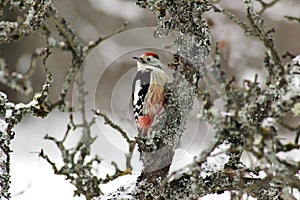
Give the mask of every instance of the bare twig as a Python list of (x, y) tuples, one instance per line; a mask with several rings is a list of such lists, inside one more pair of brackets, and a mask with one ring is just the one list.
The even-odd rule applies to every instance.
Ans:
[(94, 48), (100, 43), (105, 40), (115, 35), (116, 35), (121, 32), (124, 31), (127, 25), (127, 21), (125, 21), (121, 27), (117, 29), (114, 33), (109, 35), (105, 37), (100, 37), (96, 40), (94, 41), (90, 41), (87, 46), (84, 47), (84, 52), (88, 53), (90, 51)]
[(291, 21), (298, 21), (296, 22), (300, 23), (300, 18), (298, 17), (289, 16), (285, 16), (285, 18)]
[(100, 116), (104, 119), (104, 123), (109, 125), (110, 126), (114, 129), (118, 131), (126, 141), (130, 144), (132, 141), (128, 136), (128, 134), (118, 125), (113, 122), (108, 118), (106, 114), (103, 113), (98, 110), (92, 110), (96, 116)]
[(115, 169), (115, 173), (112, 175), (107, 175), (106, 178), (101, 180), (101, 183), (105, 183), (104, 184), (116, 179), (117, 178), (121, 176), (128, 175), (126, 174), (131, 174), (131, 168), (128, 168), (128, 169), (124, 171), (120, 170), (116, 163), (113, 160), (111, 163), (112, 167), (113, 165)]
[(126, 155), (126, 166), (127, 170), (125, 172), (127, 171), (129, 173), (130, 171), (130, 174), (132, 169), (131, 162), (131, 161), (133, 153), (136, 143), (136, 141), (129, 138), (127, 133), (118, 125), (111, 121), (106, 114), (103, 113), (98, 110), (92, 110), (96, 116), (101, 116), (104, 120), (104, 124), (107, 124), (114, 129), (117, 130), (126, 141), (128, 144), (129, 150), (127, 154)]
[(290, 60), (296, 56), (291, 53), (287, 51), (283, 56), (282, 54), (282, 58), (285, 58), (283, 59), (288, 58), (290, 59), (288, 60)]
[(281, 0), (273, 0), (272, 2), (268, 3), (267, 3), (262, 0), (255, 0), (257, 1), (261, 4), (262, 8), (258, 13), (260, 15), (262, 15), (265, 11), (266, 9), (270, 8), (280, 1)]

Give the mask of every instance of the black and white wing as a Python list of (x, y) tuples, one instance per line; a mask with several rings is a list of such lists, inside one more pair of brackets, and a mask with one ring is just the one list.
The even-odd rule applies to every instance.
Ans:
[(137, 121), (139, 116), (143, 116), (143, 107), (146, 95), (147, 95), (148, 89), (150, 84), (151, 70), (146, 70), (142, 71), (139, 71), (137, 72), (132, 84), (132, 102), (134, 117), (137, 123)]

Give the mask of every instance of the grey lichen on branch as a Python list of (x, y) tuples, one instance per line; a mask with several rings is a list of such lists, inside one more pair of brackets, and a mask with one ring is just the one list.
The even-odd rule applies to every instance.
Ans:
[(19, 5), (19, 9), (24, 10), (28, 7), (27, 13), (24, 19), (18, 18), (21, 20), (13, 22), (7, 21), (1, 21), (0, 24), (0, 43), (17, 41), (39, 29), (50, 15), (52, 11), (52, 4), (51, 0), (38, 0), (36, 1), (26, 0), (24, 1), (8, 2), (15, 5), (13, 6)]
[(32, 92), (31, 82), (26, 78), (25, 78), (23, 74), (16, 72), (11, 72), (4, 59), (0, 58), (0, 82), (5, 85), (6, 85), (12, 89), (23, 93), (26, 94), (30, 94), (28, 93)]
[(26, 95), (28, 95), (32, 92), (32, 88), (30, 79), (31, 75), (35, 72), (37, 67), (36, 64), (38, 58), (41, 58), (44, 65), (45, 67), (46, 63), (45, 64), (46, 60), (50, 54), (50, 50), (47, 48), (38, 48), (32, 53), (30, 64), (27, 70), (24, 74), (14, 71), (10, 71), (9, 67), (6, 63), (4, 59), (0, 58), (0, 82), (5, 85), (11, 88), (12, 89), (22, 93)]
[(46, 105), (45, 105), (53, 79), (53, 75), (46, 65), (46, 60), (50, 53), (49, 49), (45, 48), (41, 48), (36, 50), (32, 55), (31, 64), (28, 70), (25, 74), (22, 74), (15, 72), (10, 73), (6, 68), (6, 65), (2, 59), (0, 65), (0, 72), (1, 82), (12, 88), (22, 92), (26, 93), (30, 90), (28, 76), (30, 76), (32, 71), (34, 67), (33, 63), (37, 57), (41, 57), (46, 73), (46, 80), (42, 87), (40, 91), (36, 93), (31, 101), (27, 103), (14, 103), (9, 101), (7, 95), (1, 92), (0, 93), (0, 113), (4, 116), (0, 120), (0, 139), (1, 143), (0, 148), (0, 155), (2, 155), (0, 161), (0, 191), (1, 189), (0, 197), (6, 199), (10, 199), (9, 186), (10, 188), (10, 155), (11, 151), (10, 147), (10, 143), (13, 138), (15, 133), (12, 129), (15, 125), (22, 121), (23, 117), (29, 114), (40, 117), (44, 117), (48, 115), (48, 110)]
[(139, 146), (139, 150), (141, 154), (141, 159), (143, 163), (143, 168), (141, 174), (138, 179), (138, 189), (134, 191), (134, 196), (137, 198), (159, 198), (163, 193), (161, 185), (168, 175), (170, 166), (173, 160), (173, 157), (180, 138), (185, 128), (188, 113), (189, 113), (192, 107), (195, 93), (195, 87), (191, 87), (190, 83), (185, 79), (183, 75), (177, 72), (177, 77), (172, 84), (170, 84), (166, 90), (166, 100), (164, 112), (157, 116), (150, 130), (152, 138), (145, 139), (137, 138), (137, 142)]
[[(155, 37), (165, 37), (171, 32), (177, 33), (174, 43), (179, 47), (173, 63), (168, 66), (174, 69), (174, 82), (166, 87), (166, 103), (164, 112), (158, 116), (150, 130), (152, 137), (145, 140), (136, 140), (139, 145), (144, 166), (136, 188), (131, 193), (137, 199), (157, 198), (164, 199), (196, 199), (207, 194), (231, 191), (239, 195), (245, 194), (261, 199), (283, 198), (294, 188), (300, 190), (299, 171), (300, 161), (279, 157), (278, 153), (299, 150), (299, 126), (294, 127), (282, 121), (291, 110), (294, 114), (299, 113), (299, 78), (299, 56), (294, 58), (284, 66), (276, 50), (273, 35), (274, 30), (265, 30), (261, 14), (279, 0), (266, 3), (262, 0), (258, 1), (264, 8), (257, 12), (253, 6), (253, 1), (245, 0), (247, 22), (243, 21), (228, 11), (215, 6), (215, 1), (199, 0), (137, 0), (138, 5), (148, 8), (158, 15)], [(184, 170), (168, 174), (175, 150), (185, 126), (187, 117), (193, 105), (198, 79), (203, 76), (204, 60), (210, 53), (210, 33), (203, 14), (211, 10), (224, 14), (244, 30), (245, 35), (259, 39), (266, 48), (264, 66), (269, 77), (267, 82), (261, 88), (256, 74), (253, 80), (243, 80), (243, 87), (237, 86), (233, 78), (226, 77), (222, 70), (220, 59), (220, 52), (216, 49), (214, 63), (208, 67), (213, 71), (220, 71), (224, 84), (226, 93), (223, 99), (226, 112), (221, 112), (215, 105), (207, 90), (198, 92), (203, 104), (198, 116), (212, 126), (216, 133), (216, 140)], [(12, 127), (21, 121), (24, 116), (28, 114), (44, 117), (55, 108), (71, 111), (66, 97), (73, 83), (74, 78), (88, 53), (98, 44), (108, 37), (100, 37), (94, 41), (84, 45), (68, 22), (62, 18), (50, 0), (1, 1), (0, 10), (9, 4), (19, 7), (25, 14), (22, 20), (12, 22), (4, 21), (0, 23), (0, 43), (17, 41), (41, 28), (48, 47), (71, 52), (72, 58), (58, 101), (52, 103), (47, 100), (53, 76), (46, 66), (47, 79), (40, 92), (28, 103), (12, 103), (4, 93), (0, 93), (0, 111), (4, 118), (0, 120), (1, 159), (0, 181), (1, 197), (9, 199), (9, 164), (10, 142), (14, 135)], [(59, 140), (48, 135), (44, 138), (55, 142), (62, 155), (64, 166), (58, 167), (43, 150), (39, 153), (54, 168), (54, 173), (66, 176), (76, 188), (75, 195), (84, 195), (88, 200), (102, 193), (98, 184), (110, 182), (120, 176), (131, 173), (132, 167), (130, 163), (135, 143), (121, 128), (100, 111), (93, 112), (98, 116), (102, 116), (105, 122), (120, 133), (128, 143), (129, 149), (126, 159), (126, 170), (121, 170), (114, 161), (115, 173), (101, 180), (91, 172), (93, 163), (99, 164), (101, 160), (90, 155), (90, 147), (96, 138), (91, 136), (90, 128), (95, 122), (96, 115), (90, 120), (86, 119), (84, 100), (86, 92), (83, 79), (77, 83), (82, 119), (80, 123), (75, 122), (72, 114), (63, 139)], [(5, 62), (1, 60), (2, 77), (1, 82), (18, 91), (27, 91), (22, 81), (27, 80), (34, 71), (33, 64), (25, 74), (15, 74), (5, 71)], [(76, 144), (75, 149), (68, 149), (63, 145), (72, 129), (82, 129), (82, 139)], [(221, 170), (210, 169), (207, 165), (209, 159), (214, 157), (218, 154), (224, 154), (228, 157)], [(278, 124), (295, 134), (294, 142), (287, 143), (278, 138)], [(250, 152), (260, 164), (260, 166), (245, 166), (241, 161), (241, 154), (246, 151)], [(47, 23), (49, 19), (54, 23), (61, 40), (52, 38), (53, 31)], [(48, 54), (45, 50), (45, 56), (37, 50), (32, 57), (42, 57), (44, 66)], [(229, 147), (218, 153), (213, 152), (223, 145)], [(291, 20), (300, 21), (295, 17), (286, 17)], [(261, 177), (262, 172), (266, 177)]]
[[(24, 74), (8, 70), (4, 59), (1, 59), (0, 66), (0, 70), (1, 82), (11, 88), (28, 95), (31, 91), (30, 79), (36, 68), (36, 60), (40, 57), (45, 68), (47, 76), (46, 81), (40, 92), (36, 93), (33, 98), (29, 103), (13, 103), (8, 101), (8, 97), (2, 92), (0, 96), (0, 111), (4, 118), (1, 122), (1, 155), (6, 155), (1, 158), (1, 170), (0, 174), (1, 182), (1, 199), (9, 199), (10, 174), (9, 170), (10, 158), (10, 141), (13, 139), (14, 133), (11, 129), (27, 115), (30, 114), (41, 117), (46, 117), (51, 111), (57, 107), (64, 111), (70, 111), (69, 102), (66, 96), (74, 82), (74, 78), (87, 54), (98, 44), (112, 35), (101, 37), (84, 45), (68, 22), (62, 18), (51, 0), (40, 0), (36, 1), (29, 0), (15, 1), (1, 1), (0, 6), (2, 16), (4, 8), (19, 9), (18, 18), (14, 21), (0, 21), (0, 43), (16, 42), (27, 36), (39, 30), (47, 40), (47, 48), (40, 48), (35, 50), (32, 56), (29, 68)], [(72, 55), (72, 60), (64, 83), (61, 90), (61, 98), (57, 101), (53, 103), (48, 99), (49, 91), (53, 78), (52, 74), (46, 65), (46, 60), (50, 53), (50, 48), (57, 48), (62, 51), (70, 51)], [(71, 182), (77, 186), (76, 194), (80, 195), (83, 194), (89, 199), (100, 194), (99, 181), (96, 177), (87, 173), (83, 178), (79, 179), (77, 183)], [(79, 155), (81, 160), (77, 162), (75, 167), (79, 167), (81, 161), (87, 161), (89, 156), (90, 152), (89, 147), (94, 139), (88, 134), (90, 133), (89, 126), (93, 124), (93, 121), (87, 125), (87, 121), (83, 120), (84, 129), (82, 139), (78, 144), (74, 154)], [(51, 22), (55, 23), (57, 31), (62, 38), (62, 41), (57, 41), (51, 36), (55, 35), (53, 27), (49, 26)], [(55, 168), (55, 163), (51, 161), (45, 152), (41, 151), (40, 155), (46, 159), (52, 166), (56, 174), (59, 168)], [(72, 159), (67, 158), (65, 154), (67, 153), (66, 149), (63, 149), (61, 143), (57, 143), (66, 160), (72, 161)], [(93, 159), (86, 164), (85, 172), (92, 171), (88, 167), (99, 159)], [(117, 33), (123, 30), (123, 26), (115, 32)], [(84, 185), (87, 180), (91, 184), (88, 186)], [(80, 176), (80, 170), (74, 173)], [(48, 139), (55, 140), (49, 136)], [(85, 85), (82, 82), (78, 85)], [(63, 172), (68, 171), (63, 168)], [(83, 94), (81, 98), (85, 98)], [(81, 114), (85, 117), (85, 113)], [(4, 10), (9, 12), (10, 10)]]
[(4, 115), (4, 119), (0, 119), (0, 138), (1, 142), (0, 149), (0, 154), (2, 155), (0, 161), (0, 181), (1, 199), (10, 199), (9, 186), (10, 188), (10, 155), (11, 151), (10, 146), (10, 142), (14, 137), (15, 132), (11, 129), (22, 120), (24, 116), (30, 114), (41, 117), (44, 117), (48, 115), (48, 111), (44, 104), (49, 94), (49, 90), (51, 86), (53, 80), (53, 76), (51, 72), (46, 68), (47, 77), (45, 82), (40, 92), (36, 94), (32, 100), (28, 104), (22, 103), (13, 103), (8, 101), (6, 94), (0, 92), (0, 114)]
[[(179, 31), (182, 38), (192, 36), (196, 29), (200, 33), (193, 18), (193, 9), (212, 8), (216, 12), (221, 12), (232, 20), (244, 30), (246, 36), (254, 37), (260, 40), (266, 49), (264, 66), (268, 74), (268, 78), (263, 89), (257, 81), (257, 74), (253, 81), (245, 80), (242, 88), (236, 87), (234, 79), (228, 79), (220, 67), (220, 56), (217, 48), (215, 63), (211, 67), (220, 72), (225, 85), (225, 94), (223, 98), (225, 105), (225, 114), (215, 107), (208, 92), (202, 91), (200, 95), (204, 101), (198, 117), (203, 119), (213, 126), (216, 132), (216, 141), (186, 168), (182, 174), (180, 171), (173, 173), (177, 176), (168, 177), (168, 168), (161, 168), (161, 170), (142, 172), (137, 189), (134, 193), (135, 197), (144, 199), (151, 198), (158, 198), (195, 199), (213, 193), (222, 193), (226, 191), (236, 191), (237, 195), (247, 194), (260, 199), (282, 198), (291, 195), (287, 192), (287, 188), (299, 188), (299, 181), (297, 177), (299, 169), (299, 162), (281, 158), (276, 154), (280, 152), (286, 152), (299, 148), (299, 133), (298, 128), (290, 129), (297, 132), (294, 143), (285, 144), (276, 137), (278, 133), (277, 125), (289, 111), (297, 109), (299, 100), (299, 85), (300, 81), (299, 72), (299, 57), (295, 58), (284, 66), (276, 49), (274, 39), (272, 35), (273, 29), (269, 31), (264, 30), (264, 24), (260, 14), (278, 2), (276, 0), (268, 4), (259, 0), (263, 7), (259, 12), (255, 11), (252, 0), (245, 0), (246, 9), (248, 22), (245, 22), (226, 10), (217, 7), (213, 2), (203, 1), (156, 1), (138, 0), (137, 4), (143, 7), (148, 8), (158, 14), (158, 25), (155, 35), (159, 37), (165, 36), (174, 30)], [(167, 145), (163, 142), (173, 137), (171, 132), (160, 137), (165, 127), (156, 130), (154, 126), (151, 130), (155, 132), (155, 137), (140, 144), (141, 157), (145, 167), (161, 162), (164, 153), (168, 164), (173, 161), (166, 156), (173, 155), (164, 152), (157, 157), (153, 156), (153, 161), (149, 163), (152, 154), (158, 152), (157, 145), (162, 144)], [(188, 52), (188, 57), (179, 57), (181, 62), (201, 70), (197, 64), (205, 54), (200, 54), (197, 61), (193, 60), (194, 46), (184, 40), (178, 40), (174, 41), (180, 48), (178, 54), (181, 56)], [(228, 161), (224, 163), (223, 169), (215, 170), (207, 168), (208, 159), (214, 156), (211, 152), (226, 144), (229, 148), (222, 153), (228, 157)], [(247, 167), (241, 161), (241, 155), (245, 150), (251, 153), (262, 165), (258, 167)], [(167, 125), (167, 120), (171, 118), (166, 111), (157, 120)], [(176, 72), (186, 72), (188, 68), (182, 70), (175, 68)], [(266, 178), (259, 177), (259, 173), (266, 173)], [(179, 106), (177, 110), (179, 116), (183, 117)], [(200, 38), (199, 34), (195, 34), (196, 38)], [(200, 21), (203, 21), (200, 11)], [(187, 48), (188, 46), (190, 51), (184, 52)], [(292, 20), (299, 20), (294, 18), (288, 18)], [(179, 138), (181, 133), (176, 133)], [(179, 23), (183, 21), (185, 26)], [(248, 176), (255, 173), (255, 176)], [(169, 152), (173, 151), (171, 147)]]
[(173, 77), (173, 82), (168, 85), (165, 89), (165, 95), (166, 101), (163, 112), (156, 117), (154, 122), (150, 129), (150, 133), (151, 137), (146, 139), (137, 138), (143, 166), (142, 172), (138, 180), (138, 186), (134, 193), (135, 198), (140, 199), (154, 198), (155, 199), (163, 196), (163, 190), (160, 186), (167, 176), (172, 162), (176, 147), (183, 132), (187, 121), (187, 117), (191, 110), (196, 96), (196, 89), (204, 67), (204, 61), (208, 56), (210, 52), (210, 36), (208, 26), (202, 14), (210, 9), (206, 1), (197, 2), (179, 1), (137, 1), (137, 4), (143, 7), (148, 7), (154, 12), (158, 14), (157, 25), (154, 36), (159, 38), (167, 36), (171, 32), (175, 32), (177, 36), (173, 43), (178, 47), (177, 54), (174, 55), (174, 62), (168, 66), (174, 70)]
[(84, 131), (89, 131), (93, 123), (89, 123), (89, 125), (84, 125), (75, 123), (72, 114), (70, 114), (70, 121), (68, 125), (67, 124), (67, 129), (62, 140), (59, 140), (51, 136), (47, 135), (43, 138), (54, 142), (59, 150), (63, 161), (63, 165), (59, 168), (56, 163), (50, 159), (43, 149), (40, 151), (39, 156), (45, 159), (51, 166), (53, 170), (56, 175), (62, 175), (73, 184), (76, 188), (74, 192), (74, 196), (78, 196), (82, 195), (86, 197), (86, 199), (90, 199), (101, 194), (101, 189), (100, 191), (99, 185), (101, 182), (97, 176), (92, 172), (94, 168), (95, 164), (101, 163), (101, 160), (96, 156), (92, 157), (90, 154), (89, 144), (90, 146), (96, 138), (90, 138), (89, 142), (82, 140), (79, 141), (74, 148), (66, 148), (66, 142), (71, 132), (77, 129), (81, 129)]

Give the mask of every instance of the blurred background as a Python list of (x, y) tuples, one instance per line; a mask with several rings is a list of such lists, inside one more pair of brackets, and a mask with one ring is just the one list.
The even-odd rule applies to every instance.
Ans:
[[(118, 124), (133, 138), (136, 132), (131, 111), (130, 99), (131, 93), (131, 82), (135, 72), (135, 63), (131, 58), (139, 55), (146, 50), (159, 53), (162, 63), (166, 64), (172, 61), (172, 53), (175, 49), (172, 45), (172, 37), (156, 41), (152, 36), (153, 28), (156, 24), (156, 16), (149, 11), (141, 9), (131, 0), (91, 0), (85, 1), (77, 0), (69, 1), (53, 1), (61, 16), (66, 19), (77, 33), (82, 41), (86, 43), (99, 37), (110, 35), (127, 22), (126, 31), (115, 36), (102, 43), (91, 52), (85, 62), (87, 88), (89, 92), (87, 104), (92, 108), (98, 108)], [(73, 197), (73, 187), (61, 176), (54, 175), (51, 166), (37, 155), (41, 148), (55, 161), (61, 163), (59, 152), (53, 143), (43, 139), (45, 133), (62, 139), (68, 120), (68, 113), (53, 112), (46, 118), (27, 117), (24, 121), (15, 128), (16, 134), (15, 138), (12, 142), (12, 162), (11, 166), (12, 178), (12, 199), (20, 200), (27, 199), (84, 199), (77, 197)], [(210, 12), (205, 16), (209, 22), (213, 43), (218, 41), (221, 48), (223, 64), (228, 77), (234, 76), (241, 87), (243, 79), (253, 80), (256, 73), (261, 86), (264, 84), (266, 72), (263, 66), (264, 50), (262, 44), (254, 38), (245, 37), (242, 29), (221, 14)], [(284, 18), (285, 15), (300, 17), (300, 0), (283, 0), (264, 12), (265, 24), (265, 29), (275, 28), (275, 43), (280, 56), (288, 52), (297, 56), (300, 52), (299, 38), (300, 32), (300, 25), (295, 22), (291, 22)], [(176, 153), (175, 161), (176, 165), (171, 166), (173, 170), (184, 166), (208, 144), (214, 137), (213, 130), (205, 123), (196, 118), (201, 101), (195, 100), (195, 106), (189, 117), (186, 129), (181, 142), (180, 148)], [(99, 120), (93, 128), (92, 135), (98, 137), (93, 146), (92, 152), (104, 160), (98, 172), (102, 177), (107, 173), (113, 173), (110, 163), (114, 159), (122, 169), (125, 165), (124, 155), (127, 151), (127, 145), (117, 132), (106, 126)], [(11, 69), (20, 72), (25, 72), (29, 65), (32, 53), (37, 48), (45, 46), (45, 41), (37, 30), (37, 32), (17, 42), (0, 45), (0, 56), (4, 58)], [(61, 86), (70, 63), (71, 57), (69, 53), (53, 49), (47, 64), (54, 74), (54, 80), (51, 90), (50, 99), (54, 101), (58, 99)], [(219, 5), (245, 20), (245, 11), (243, 1), (221, 0)], [(34, 93), (27, 96), (21, 94), (1, 85), (0, 89), (8, 94), (9, 101), (18, 102), (29, 102)], [(39, 91), (45, 80), (45, 71), (39, 63), (37, 70), (31, 79), (34, 91)], [(140, 164), (136, 150), (133, 158), (134, 176), (138, 175)], [(19, 13), (13, 10), (2, 17), (7, 20), (14, 20)], [(71, 146), (80, 138), (80, 134), (75, 132), (67, 143)], [(215, 99), (215, 103), (222, 109), (221, 92)], [(293, 125), (299, 123), (299, 118), (291, 118), (287, 116), (287, 120)], [(201, 83), (206, 86), (214, 83), (213, 77)], [(287, 140), (292, 139), (285, 130), (281, 130), (282, 134)], [(102, 187), (104, 192), (112, 191), (113, 185)], [(70, 92), (68, 97), (76, 102), (75, 92)], [(124, 177), (118, 184), (135, 178)], [(167, 72), (171, 77), (172, 71), (164, 67)], [(210, 199), (218, 198), (213, 195), (205, 198)], [(207, 59), (208, 64), (212, 59)], [(58, 34), (54, 37), (59, 39)]]

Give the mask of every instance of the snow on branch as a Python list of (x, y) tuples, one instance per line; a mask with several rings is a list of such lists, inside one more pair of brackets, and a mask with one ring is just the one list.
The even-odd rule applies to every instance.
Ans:
[[(52, 4), (51, 0), (38, 0), (36, 1), (26, 0), (24, 1), (13, 1), (15, 2), (10, 1), (9, 3), (16, 7), (17, 7), (21, 10), (27, 10), (27, 13), (23, 19), (18, 21), (13, 22), (7, 21), (0, 21), (0, 43), (17, 41), (28, 35), (32, 33), (41, 27), (52, 11)], [(2, 2), (0, 5), (1, 11), (3, 8), (5, 3)]]
[[(185, 118), (190, 108), (182, 108), (181, 105), (193, 105), (189, 103), (195, 98), (191, 90), (187, 90), (184, 81), (189, 80), (187, 75), (174, 80), (177, 89), (171, 89), (171, 100), (167, 102), (166, 112), (156, 121), (163, 123), (158, 130), (154, 125), (151, 131), (156, 131), (152, 140), (138, 141), (144, 168), (133, 196), (138, 199), (142, 198), (197, 199), (208, 194), (219, 193), (226, 191), (236, 191), (241, 194), (246, 194), (259, 199), (283, 198), (285, 195), (289, 196), (287, 188), (299, 188), (299, 162), (284, 158), (278, 157), (277, 152), (299, 149), (298, 138), (294, 144), (284, 144), (277, 138), (278, 132), (277, 127), (284, 116), (293, 109), (296, 113), (299, 100), (299, 57), (295, 58), (284, 67), (274, 44), (273, 29), (269, 31), (264, 30), (261, 14), (264, 10), (274, 5), (277, 1), (267, 4), (262, 1), (263, 9), (259, 12), (255, 11), (252, 0), (245, 0), (246, 9), (248, 22), (245, 22), (229, 12), (207, 1), (156, 1), (138, 0), (137, 4), (144, 8), (148, 8), (158, 14), (158, 25), (155, 33), (160, 37), (164, 36), (173, 31), (178, 31), (182, 34), (174, 43), (178, 45), (179, 63), (183, 66), (190, 66), (187, 68), (173, 67), (175, 74), (190, 72), (192, 77), (196, 77), (196, 73), (201, 74), (203, 68), (199, 65), (209, 51), (209, 33), (204, 19), (201, 14), (212, 9), (216, 12), (221, 12), (238, 24), (245, 32), (247, 36), (259, 38), (265, 48), (265, 56), (264, 65), (268, 73), (268, 77), (264, 88), (260, 87), (255, 76), (254, 81), (244, 80), (245, 85), (242, 90), (236, 87), (234, 80), (226, 77), (218, 59), (218, 48), (216, 52), (215, 63), (209, 67), (221, 72), (226, 91), (223, 99), (225, 103), (225, 114), (218, 110), (210, 99), (209, 93), (204, 92), (200, 94), (203, 100), (203, 105), (199, 113), (198, 117), (214, 126), (216, 133), (216, 141), (200, 156), (182, 172), (179, 171), (168, 177), (168, 168), (172, 161), (173, 152), (185, 124)], [(244, 165), (241, 160), (241, 155), (245, 150), (254, 155), (258, 161), (264, 163), (258, 167), (249, 167)], [(212, 170), (209, 163), (216, 150), (226, 158), (222, 168)], [(198, 71), (189, 71), (190, 68), (201, 69)], [(173, 129), (171, 122), (177, 122)], [(181, 100), (181, 95), (187, 98)], [(149, 167), (156, 166), (155, 170)], [(189, 38), (186, 40), (179, 40), (183, 38)], [(197, 43), (200, 50), (196, 49)]]
[[(291, 112), (295, 115), (300, 115), (300, 57), (287, 54), (291, 59), (285, 65), (275, 47), (274, 29), (265, 30), (262, 14), (266, 9), (270, 9), (278, 0), (267, 3), (262, 0), (256, 0), (263, 7), (258, 11), (254, 8), (252, 0), (244, 0), (246, 14), (245, 21), (219, 6), (218, 1), (200, 0), (137, 0), (136, 4), (157, 14), (157, 26), (153, 37), (162, 38), (173, 32), (176, 37), (174, 44), (178, 47), (173, 62), (168, 65), (173, 71), (173, 82), (167, 85), (165, 95), (166, 99), (164, 111), (158, 115), (150, 130), (151, 137), (146, 139), (141, 138), (131, 139), (125, 131), (99, 110), (93, 110), (94, 116), (87, 120), (88, 109), (85, 100), (87, 91), (83, 77), (84, 69), (80, 69), (84, 60), (90, 51), (98, 44), (111, 36), (100, 37), (86, 44), (81, 41), (76, 32), (60, 14), (50, 0), (0, 1), (1, 16), (4, 7), (18, 8), (26, 13), (21, 20), (0, 22), (0, 43), (15, 42), (36, 31), (40, 31), (45, 39), (47, 48), (39, 48), (33, 53), (29, 69), (24, 74), (8, 71), (4, 60), (0, 58), (0, 82), (27, 95), (31, 90), (29, 78), (34, 72), (36, 59), (41, 57), (47, 75), (46, 80), (40, 91), (36, 93), (29, 103), (11, 103), (5, 93), (0, 92), (0, 156), (0, 194), (2, 199), (9, 199), (10, 171), (10, 142), (14, 136), (13, 127), (29, 114), (45, 118), (54, 108), (70, 112), (70, 120), (61, 140), (48, 135), (44, 138), (55, 143), (61, 154), (64, 166), (59, 166), (42, 149), (39, 155), (48, 162), (56, 174), (65, 176), (76, 188), (74, 195), (83, 195), (87, 200), (103, 195), (99, 184), (109, 182), (121, 176), (132, 173), (131, 158), (137, 143), (143, 164), (142, 172), (134, 186), (130, 184), (130, 191), (124, 191), (114, 194), (113, 198), (123, 197), (137, 199), (197, 199), (208, 194), (230, 191), (238, 196), (246, 195), (259, 199), (277, 199), (291, 197), (290, 191), (294, 189), (300, 190), (299, 161), (278, 155), (299, 149), (299, 126), (293, 126), (283, 121), (284, 117)], [(221, 53), (217, 44), (213, 56), (213, 63), (205, 65), (205, 59), (211, 55), (211, 36), (208, 24), (204, 16), (206, 12), (214, 12), (225, 15), (244, 31), (245, 35), (257, 39), (265, 48), (265, 58), (262, 64), (267, 74), (267, 82), (259, 83), (257, 74), (250, 80), (243, 80), (243, 86), (239, 86), (225, 71), (221, 61)], [(188, 116), (197, 97), (203, 101), (197, 117), (211, 125), (216, 133), (215, 140), (185, 168), (168, 174), (178, 142), (185, 128)], [(126, 156), (126, 167), (123, 171), (115, 162), (110, 163), (115, 168), (115, 173), (104, 178), (99, 178), (93, 173), (94, 165), (102, 162), (97, 156), (92, 156), (91, 147), (96, 138), (92, 137), (91, 128), (98, 116), (103, 118), (104, 122), (119, 132), (128, 145), (128, 152)], [(52, 103), (47, 99), (53, 78), (52, 74), (45, 64), (52, 48), (69, 52), (72, 56), (68, 71), (60, 91), (59, 98)], [(222, 99), (224, 103), (224, 111), (220, 110), (212, 99), (208, 88), (198, 89), (198, 80), (205, 77), (205, 70), (220, 74), (217, 84), (224, 84), (225, 93)], [(73, 118), (76, 108), (70, 106), (67, 96), (74, 83), (77, 85), (78, 109), (81, 118), (79, 122)], [(72, 130), (81, 130), (81, 137), (74, 148), (66, 148), (65, 143)], [(295, 134), (293, 142), (283, 142), (278, 136), (281, 127)], [(256, 166), (246, 166), (241, 159), (243, 152), (248, 152), (260, 164)], [(288, 16), (287, 19), (299, 22), (299, 18)], [(123, 30), (123, 26), (111, 35), (113, 35)], [(55, 24), (55, 28), (49, 25), (49, 21)], [(55, 34), (60, 36), (57, 40)], [(78, 79), (74, 81), (76, 74)]]
[(0, 162), (0, 180), (1, 199), (10, 199), (9, 187), (10, 185), (10, 151), (11, 153), (10, 144), (11, 140), (13, 139), (15, 134), (12, 130), (13, 127), (20, 122), (21, 122), (24, 116), (30, 114), (40, 117), (44, 117), (48, 115), (48, 111), (44, 103), (49, 95), (49, 91), (51, 84), (53, 80), (53, 76), (51, 72), (46, 68), (47, 77), (45, 82), (40, 92), (35, 94), (34, 98), (27, 104), (23, 103), (12, 103), (7, 99), (7, 95), (0, 91), (0, 113), (5, 117), (0, 119), (1, 128), (0, 131), (0, 139), (1, 143), (0, 148), (0, 153), (1, 157)]

